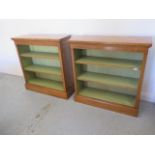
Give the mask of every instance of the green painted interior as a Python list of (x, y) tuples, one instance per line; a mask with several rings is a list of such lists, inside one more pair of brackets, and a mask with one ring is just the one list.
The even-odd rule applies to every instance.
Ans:
[(32, 64), (32, 59), (30, 58), (21, 58), (21, 62), (23, 67), (26, 67)]
[(124, 90), (124, 91), (129, 90), (134, 92), (135, 94), (137, 91), (137, 87), (138, 81), (137, 79), (129, 78), (125, 78), (117, 76), (108, 75), (99, 73), (98, 73), (87, 72), (83, 73), (77, 77), (78, 80), (85, 81), (94, 82), (102, 84), (105, 86), (110, 87), (108, 86), (112, 87), (125, 89)]
[(27, 83), (29, 79), (36, 78), (36, 73), (32, 72), (23, 71), (25, 72), (26, 79), (25, 79)]
[(142, 60), (143, 58), (143, 53), (141, 52), (135, 52), (119, 51), (112, 51), (98, 50), (94, 50), (88, 49), (86, 50), (85, 51), (85, 55), (90, 56), (102, 57), (109, 58), (121, 59), (134, 60)]
[(97, 89), (91, 88), (84, 88), (79, 91), (79, 95), (88, 97), (96, 99), (110, 102), (115, 103), (122, 104), (120, 105), (125, 105), (133, 107), (135, 104), (135, 98), (134, 96), (119, 94), (120, 93), (115, 93), (107, 91)]
[(58, 55), (58, 47), (54, 46), (47, 46), (29, 45), (17, 45), (17, 46), (21, 60), (22, 65), (26, 74), (27, 79), (25, 80), (29, 83), (30, 83), (54, 89), (63, 91), (64, 90), (63, 85), (61, 73), (59, 56)]
[(74, 52), (74, 56), (77, 79), (77, 93), (80, 95), (90, 97), (101, 100), (117, 103), (129, 106), (134, 106), (135, 100), (135, 96), (137, 95), (137, 91), (138, 83), (140, 75), (142, 62), (143, 58), (143, 53), (141, 52), (114, 51), (96, 50), (86, 49), (88, 50), (80, 49), (75, 49)]
[[(29, 65), (31, 63), (39, 65), (54, 66), (59, 66), (60, 68), (60, 62), (58, 58), (59, 58), (58, 55), (58, 48), (54, 46), (46, 46), (30, 45), (31, 46), (27, 45), (18, 45), (17, 47), (20, 55), (22, 58), (22, 63), (26, 64), (28, 61)], [(31, 59), (24, 59), (24, 57), (29, 58)]]
[(39, 78), (51, 80), (62, 82), (63, 81), (62, 76), (57, 75), (53, 74), (49, 74), (36, 72), (35, 75), (38, 79)]
[[(32, 63), (32, 59), (30, 58), (21, 58), (22, 67), (23, 66), (25, 67), (31, 65)], [(29, 51), (29, 47), (26, 45), (17, 45), (17, 48), (19, 52), (19, 54), (26, 52), (24, 51)]]
[(54, 59), (59, 59), (59, 57), (57, 53), (52, 53), (38, 52), (28, 52), (20, 54), (21, 57), (27, 57), (34, 58), (47, 59), (51, 59), (49, 60)]
[(30, 45), (29, 47), (31, 51), (38, 52), (44, 52), (47, 53), (45, 52), (50, 53), (58, 53), (58, 47), (54, 46), (46, 46), (34, 45)]
[(77, 60), (84, 56), (86, 56), (85, 51), (86, 50), (78, 49), (74, 49), (75, 53), (74, 51), (75, 55), (74, 53), (74, 60)]
[[(143, 57), (143, 53), (141, 52), (130, 52), (122, 51), (124, 52), (118, 51), (113, 51), (95, 50), (89, 50), (91, 49), (85, 50), (79, 49), (75, 49), (75, 56), (74, 58), (77, 64), (78, 64), (84, 67), (82, 67), (84, 71), (88, 71), (92, 72), (101, 73), (119, 76), (135, 78), (139, 78), (140, 76), (140, 69)], [(80, 67), (77, 65), (76, 65), (78, 69)]]
[(40, 51), (42, 54), (42, 56), (44, 52), (47, 57), (48, 54), (48, 57), (50, 52), (52, 54), (49, 56), (52, 56), (51, 60), (47, 59), (41, 59), (37, 57), (33, 57), (32, 62), (33, 60), (33, 64), (39, 65), (50, 66), (60, 67), (60, 62), (58, 58), (58, 48), (54, 46), (43, 46), (31, 45), (30, 47), (31, 53), (32, 51), (36, 53), (37, 51), (40, 55)]
[(54, 81), (45, 79), (37, 78), (31, 78), (33, 79), (29, 79), (28, 83), (37, 85), (45, 87), (54, 89), (62, 91), (64, 90), (62, 82)]
[(109, 66), (105, 67), (100, 66), (88, 65), (80, 65), (82, 70), (87, 72), (91, 72), (100, 73), (112, 75), (126, 77), (133, 78), (137, 78), (137, 80), (140, 76), (140, 70), (136, 71), (130, 69), (122, 68), (117, 68), (107, 67)]
[(51, 74), (57, 75), (61, 75), (61, 71), (60, 68), (55, 67), (51, 67), (36, 65), (31, 65), (26, 67), (25, 66), (24, 70), (29, 71), (42, 73)]
[(32, 58), (33, 63), (32, 61), (32, 63), (36, 65), (48, 66), (59, 67), (60, 67), (60, 61), (54, 60), (55, 59), (50, 60), (48, 59), (44, 59)]
[(107, 91), (114, 92), (122, 94), (130, 95), (135, 96), (137, 94), (137, 90), (127, 89), (122, 88), (124, 87), (120, 87), (114, 86), (110, 84), (109, 85), (107, 84), (103, 84), (95, 82), (85, 81), (79, 81), (83, 83), (83, 88), (88, 87), (98, 89)]
[(77, 64), (86, 64), (101, 65), (104, 67), (105, 67), (109, 66), (107, 67), (120, 68), (124, 68), (131, 69), (136, 71), (140, 69), (141, 61), (128, 60), (120, 59), (105, 58), (99, 57), (93, 57), (85, 56), (87, 57), (83, 57), (77, 60), (76, 61)]
[(21, 54), (26, 52), (30, 52), (30, 49), (28, 45), (17, 45), (17, 50), (18, 48), (19, 54)]
[(78, 81), (80, 80), (76, 81), (77, 85), (77, 90), (75, 90), (79, 93), (80, 90), (85, 87), (84, 84), (84, 82), (82, 81)]

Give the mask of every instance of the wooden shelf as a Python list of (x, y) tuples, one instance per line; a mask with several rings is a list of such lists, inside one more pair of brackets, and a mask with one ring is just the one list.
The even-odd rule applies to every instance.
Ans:
[(43, 73), (57, 75), (61, 75), (61, 71), (60, 68), (56, 67), (51, 67), (36, 65), (32, 65), (25, 67), (24, 70), (34, 72)]
[(122, 59), (116, 59), (108, 58), (98, 57), (94, 57), (86, 56), (88, 57), (83, 57), (77, 60), (76, 59), (76, 64), (88, 64), (97, 65), (109, 67), (120, 68), (133, 69), (131, 70), (136, 71), (140, 70), (141, 61), (128, 60)]
[(54, 53), (40, 52), (26, 52), (28, 53), (24, 53), (20, 54), (21, 57), (34, 58), (47, 59), (59, 59), (59, 58), (58, 54)]
[(32, 78), (34, 79), (30, 79), (28, 82), (28, 83), (37, 85), (45, 87), (54, 89), (62, 91), (64, 91), (63, 84), (60, 82), (56, 82), (58, 81), (44, 79), (38, 78)]
[(104, 85), (113, 87), (117, 88), (117, 87), (131, 90), (135, 92), (136, 92), (137, 88), (138, 80), (133, 78), (126, 78), (118, 76), (115, 76), (98, 73), (86, 72), (84, 73), (83, 73), (77, 77), (77, 79), (83, 81), (96, 82)]
[(135, 97), (133, 96), (120, 94), (118, 93), (111, 92), (98, 89), (90, 88), (84, 88), (80, 90), (78, 94), (82, 96), (83, 96), (96, 99), (98, 100), (102, 100), (102, 101), (114, 103), (128, 106), (133, 107), (134, 107), (135, 103)]

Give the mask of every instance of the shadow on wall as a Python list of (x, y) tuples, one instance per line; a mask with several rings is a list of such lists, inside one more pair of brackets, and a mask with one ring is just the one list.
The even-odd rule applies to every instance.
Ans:
[(145, 70), (144, 82), (143, 84), (142, 99), (147, 100), (151, 102), (154, 102), (155, 104), (155, 82), (152, 81), (155, 81), (155, 67), (154, 69), (155, 63), (155, 36), (153, 36), (152, 39), (152, 46), (149, 50), (148, 55), (147, 62)]

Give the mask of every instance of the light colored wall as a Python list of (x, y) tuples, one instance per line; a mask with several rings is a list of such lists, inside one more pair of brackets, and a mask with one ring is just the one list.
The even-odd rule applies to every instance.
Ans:
[(143, 87), (142, 96), (143, 99), (155, 102), (155, 36), (154, 38), (155, 32), (155, 20), (0, 20), (0, 72), (2, 72), (21, 76), (22, 74), (19, 63), (14, 44), (10, 39), (12, 37), (18, 35), (33, 33), (56, 33), (79, 34), (84, 34), (107, 35), (123, 35), (144, 36), (153, 36), (153, 47), (149, 51), (148, 59), (147, 63)]

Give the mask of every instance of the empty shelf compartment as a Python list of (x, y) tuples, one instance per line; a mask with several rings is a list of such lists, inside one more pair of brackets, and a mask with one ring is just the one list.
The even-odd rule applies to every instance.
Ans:
[(102, 101), (114, 103), (128, 106), (133, 107), (134, 107), (135, 103), (135, 98), (134, 96), (119, 94), (121, 93), (116, 93), (102, 90), (98, 89), (90, 88), (86, 87), (88, 88), (84, 88), (80, 90), (78, 94), (82, 96), (83, 96), (96, 99), (98, 100), (102, 100)]
[(96, 82), (104, 85), (111, 86), (117, 88), (117, 87), (120, 88), (128, 89), (132, 91), (136, 92), (137, 88), (138, 80), (133, 78), (126, 78), (118, 76), (109, 75), (100, 73), (86, 72), (84, 73), (83, 73), (77, 77), (78, 80), (85, 81)]
[(22, 57), (34, 58), (47, 59), (59, 59), (59, 57), (57, 53), (53, 53), (41, 52), (29, 52), (20, 54)]
[(33, 72), (44, 73), (48, 74), (61, 75), (61, 71), (60, 68), (56, 67), (52, 67), (37, 65), (30, 65), (32, 66), (28, 66), (24, 68), (24, 70)]
[(28, 83), (33, 84), (40, 86), (41, 86), (54, 89), (62, 91), (64, 91), (63, 84), (62, 83), (57, 81), (44, 79), (38, 78), (33, 78), (29, 80)]
[(85, 56), (87, 57), (82, 57), (77, 60), (76, 59), (76, 64), (88, 64), (97, 65), (104, 66), (108, 67), (107, 66), (116, 68), (116, 67), (120, 68), (124, 68), (131, 69), (135, 71), (138, 71), (140, 69), (141, 61), (130, 60), (124, 59), (115, 59), (109, 58), (97, 57)]

